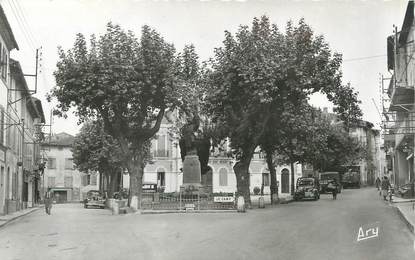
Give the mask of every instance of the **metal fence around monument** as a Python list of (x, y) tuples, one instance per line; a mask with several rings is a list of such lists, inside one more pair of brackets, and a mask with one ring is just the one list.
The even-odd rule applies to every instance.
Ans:
[[(144, 193), (142, 194), (141, 205), (140, 205), (142, 210), (174, 210), (183, 211), (191, 209), (196, 210), (232, 210), (236, 209), (236, 201), (233, 193), (231, 197), (229, 193), (225, 196), (221, 195), (208, 194), (210, 195), (196, 193), (192, 194), (187, 194), (177, 192), (179, 193)], [(216, 200), (215, 202), (215, 197), (225, 197), (231, 200), (230, 201)]]

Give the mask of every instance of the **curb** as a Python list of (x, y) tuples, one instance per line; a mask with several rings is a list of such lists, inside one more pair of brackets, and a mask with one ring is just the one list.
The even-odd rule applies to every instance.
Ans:
[(408, 228), (411, 232), (413, 234), (415, 234), (415, 229), (413, 224), (406, 218), (404, 213), (398, 208), (400, 207), (395, 207), (397, 211), (398, 214), (403, 221), (404, 221)]
[(396, 201), (392, 200), (392, 202), (393, 204), (402, 203), (415, 202), (415, 199), (408, 199), (410, 200), (402, 201)]
[(237, 210), (194, 210), (190, 211), (180, 210), (143, 210), (139, 213), (143, 215), (148, 214), (175, 214), (173, 213), (180, 214), (186, 214), (191, 213), (189, 214), (202, 213), (238, 213)]
[(10, 219), (5, 220), (4, 222), (2, 221), (4, 223), (0, 223), (0, 228), (1, 228), (16, 220), (17, 219), (18, 219), (27, 215), (36, 211), (40, 209), (42, 207), (35, 207), (37, 208), (32, 208), (32, 209), (27, 211), (27, 212), (21, 214), (10, 218)]

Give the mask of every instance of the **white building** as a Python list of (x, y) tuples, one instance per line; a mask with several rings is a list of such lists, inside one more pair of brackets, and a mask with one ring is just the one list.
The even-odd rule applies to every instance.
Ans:
[(50, 141), (48, 139), (42, 146), (43, 155), (47, 162), (42, 181), (43, 193), (47, 190), (51, 190), (54, 194), (57, 203), (74, 202), (82, 201), (86, 197), (86, 193), (90, 190), (99, 190), (99, 174), (92, 173), (88, 174), (82, 173), (75, 169), (74, 167), (71, 148), (75, 137), (64, 132), (59, 134), (53, 135)]

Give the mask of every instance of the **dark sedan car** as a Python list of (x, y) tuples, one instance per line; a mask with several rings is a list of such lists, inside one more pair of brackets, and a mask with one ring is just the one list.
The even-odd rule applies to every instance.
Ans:
[(313, 177), (302, 177), (297, 179), (296, 190), (294, 194), (294, 200), (307, 199), (319, 200), (320, 196), (319, 189), (320, 191), (319, 183), (318, 179)]
[(96, 190), (91, 190), (87, 192), (87, 197), (84, 201), (84, 208), (93, 207), (105, 208), (105, 203), (106, 201), (104, 197), (100, 191)]

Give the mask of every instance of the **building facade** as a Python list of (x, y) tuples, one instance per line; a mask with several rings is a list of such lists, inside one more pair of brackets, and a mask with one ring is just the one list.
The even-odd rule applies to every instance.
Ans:
[(413, 58), (414, 52), (414, 43), (415, 38), (414, 31), (414, 2), (411, 0), (408, 3), (402, 27), (400, 31), (395, 27), (395, 33), (387, 38), (388, 69), (392, 75), (388, 87), (384, 91), (388, 96), (389, 106), (384, 108), (384, 120), (383, 124), (385, 137), (384, 151), (386, 152), (386, 164), (385, 168), (393, 183), (398, 186), (414, 182), (414, 169), (415, 115), (415, 93), (414, 89), (415, 79), (415, 62)]
[(40, 156), (39, 141), (41, 137), (41, 128), (45, 121), (41, 101), (33, 97), (34, 92), (29, 90), (19, 62), (10, 59), (10, 51), (19, 49), (14, 37), (12, 31), (2, 8), (0, 4), (0, 214), (9, 214), (28, 207), (32, 207), (39, 202)]
[(46, 163), (46, 167), (44, 170), (44, 174), (42, 177), (42, 188), (43, 194), (48, 190), (53, 191), (55, 203), (78, 202), (86, 198), (86, 193), (90, 190), (99, 190), (99, 174), (95, 173), (83, 173), (78, 171), (74, 167), (71, 149), (74, 141), (74, 136), (66, 133), (60, 133), (49, 137), (51, 138), (42, 144), (42, 155)]
[(355, 165), (351, 165), (359, 169), (360, 173), (360, 182), (362, 186), (370, 185), (374, 185), (375, 179), (380, 176), (382, 176), (383, 169), (381, 160), (383, 151), (380, 148), (380, 135), (379, 131), (373, 128), (373, 124), (369, 122), (365, 121), (360, 121), (355, 124), (349, 129), (349, 135), (357, 139), (363, 147), (366, 147), (366, 152), (365, 157), (361, 160)]

